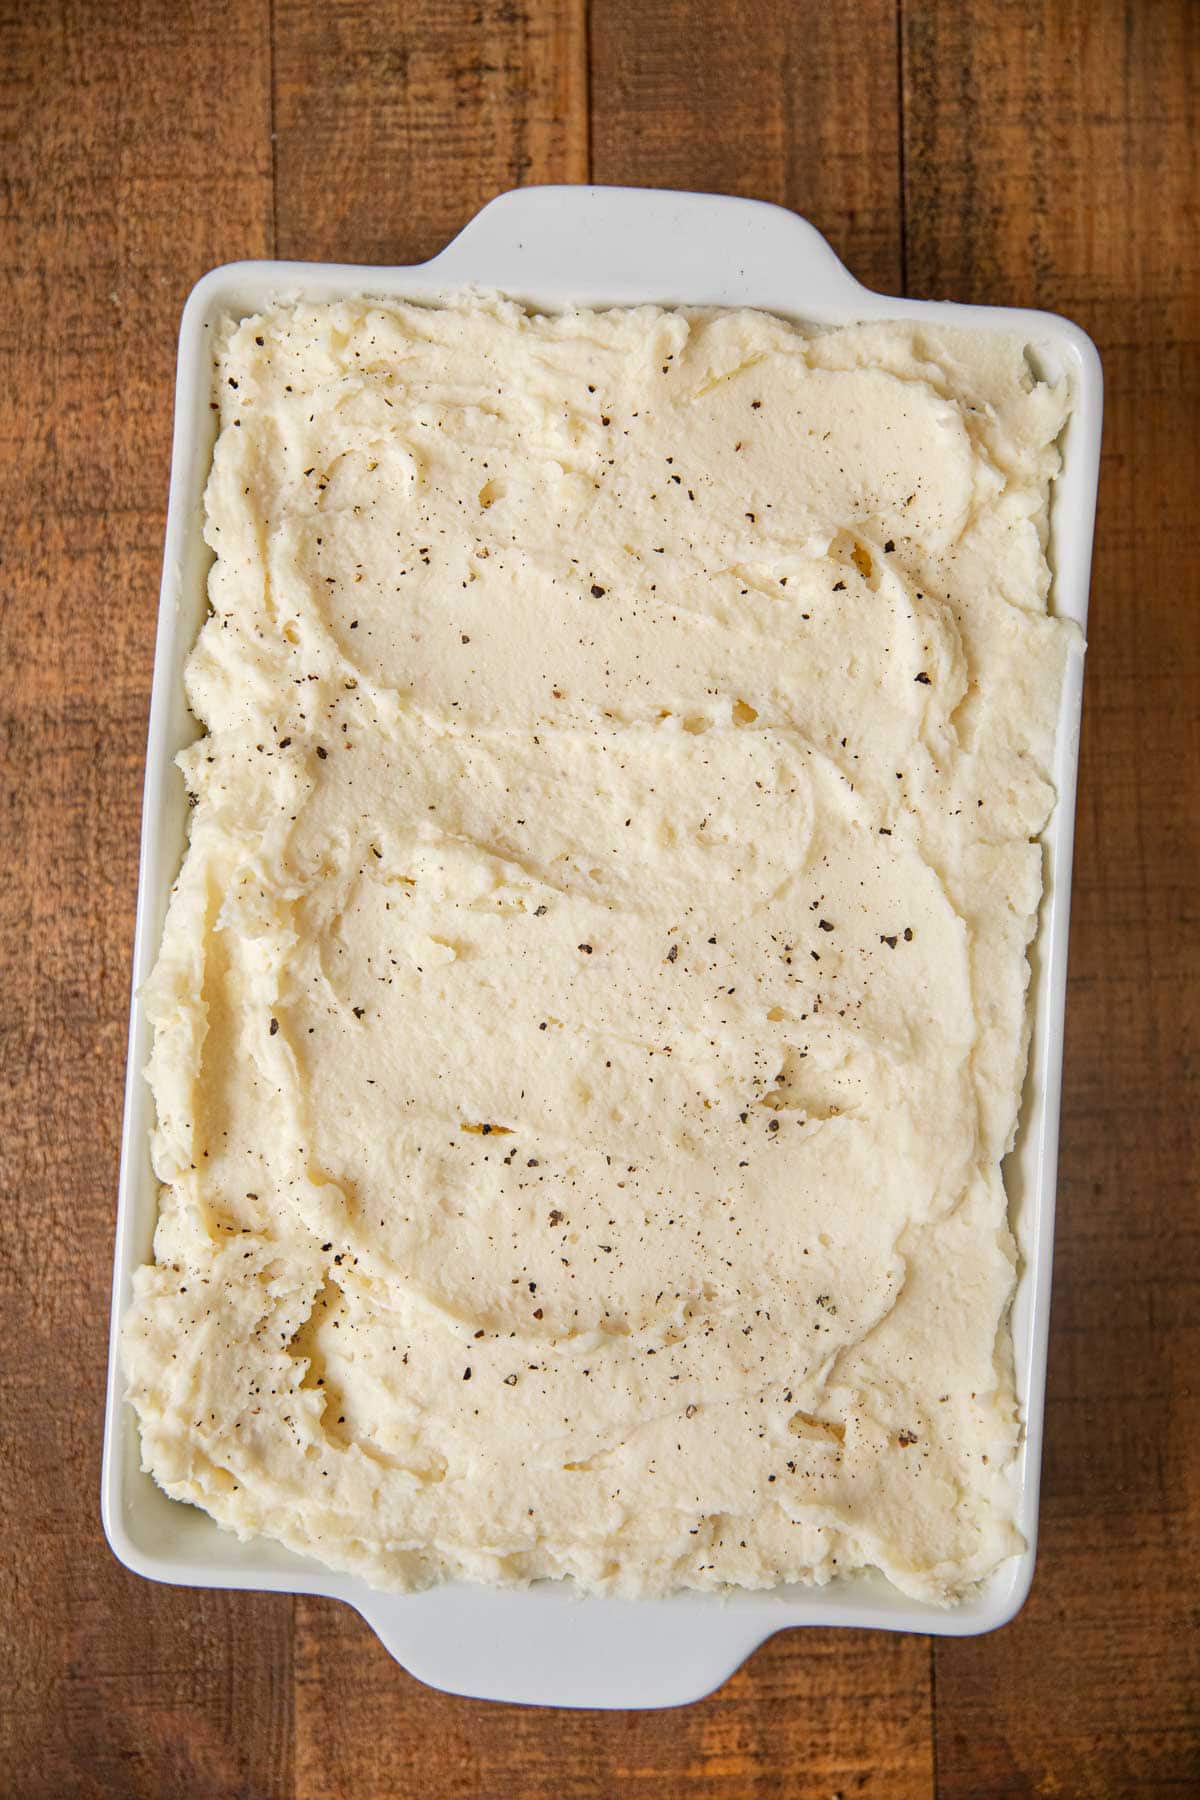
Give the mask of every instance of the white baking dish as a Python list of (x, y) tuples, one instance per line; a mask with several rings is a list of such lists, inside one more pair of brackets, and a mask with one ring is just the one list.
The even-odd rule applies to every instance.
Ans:
[(138, 993), (155, 960), (168, 894), (185, 846), (186, 795), (172, 757), (195, 733), (180, 675), (204, 614), (208, 553), (202, 541), (202, 501), (214, 437), (208, 333), (220, 315), (253, 313), (284, 293), (327, 299), (357, 294), (431, 299), (466, 283), (495, 288), (539, 306), (654, 302), (760, 307), (823, 325), (899, 317), (1023, 333), (1042, 368), (1070, 373), (1076, 396), (1052, 503), (1053, 610), (1085, 624), (1100, 438), (1101, 371), (1094, 345), (1076, 326), (1048, 313), (902, 300), (876, 295), (857, 283), (810, 224), (780, 208), (738, 199), (648, 190), (562, 187), (507, 192), (487, 206), (437, 259), (415, 268), (382, 268), (261, 262), (229, 265), (204, 276), (186, 303), (180, 335), (172, 468), (147, 757), (118, 1217), (103, 1475), (103, 1516), (109, 1543), (124, 1565), (147, 1577), (177, 1584), (324, 1594), (355, 1605), (403, 1666), (431, 1685), (470, 1695), (533, 1703), (611, 1707), (662, 1706), (690, 1701), (713, 1689), (760, 1642), (786, 1626), (843, 1625), (958, 1635), (983, 1633), (1007, 1622), (1021, 1606), (1032, 1579), (1036, 1538), (1060, 1095), (1071, 856), (1083, 650), (1070, 654), (1056, 755), (1057, 808), (1046, 837), (1046, 886), (1033, 962), (1033, 1039), (1019, 1138), (1005, 1172), (1022, 1264), (1012, 1317), (1024, 1439), (1014, 1476), (1019, 1489), (1018, 1522), (1030, 1547), (1004, 1564), (981, 1591), (951, 1612), (906, 1599), (880, 1576), (862, 1575), (820, 1590), (788, 1589), (767, 1595), (690, 1596), (640, 1603), (577, 1597), (558, 1583), (516, 1592), (453, 1584), (416, 1596), (386, 1595), (263, 1540), (243, 1545), (199, 1511), (170, 1501), (140, 1469), (136, 1421), (124, 1397), (115, 1344), (134, 1269), (150, 1256), (158, 1197), (148, 1154), (153, 1102), (143, 1076), (151, 1033)]

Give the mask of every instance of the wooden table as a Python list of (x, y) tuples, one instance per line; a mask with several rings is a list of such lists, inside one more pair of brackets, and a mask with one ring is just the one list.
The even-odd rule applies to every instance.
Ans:
[[(1200, 9), (1186, 0), (755, 0), (143, 0), (3, 0), (3, 563), (2, 1107), (4, 1504), (0, 1791), (18, 1796), (275, 1797), (457, 1796), (467, 1800), (659, 1800), (663, 1797), (1109, 1797), (1194, 1792), (1200, 1780), (1196, 1190), (1197, 1115), (1198, 425)], [(394, 1666), (356, 1615), (332, 1602), (160, 1589), (126, 1574), (106, 1551), (96, 1510), (109, 1278), (143, 753), (167, 478), (175, 327), (188, 286), (209, 265), (247, 255), (410, 263), (433, 252), (493, 193), (518, 183), (590, 180), (740, 192), (782, 202), (811, 217), (865, 282), (895, 292), (1058, 308), (1093, 333), (1105, 359), (1108, 405), (1085, 712), (1041, 1555), (1034, 1595), (1017, 1623), (992, 1638), (953, 1642), (823, 1630), (779, 1636), (709, 1701), (675, 1713), (553, 1715), (461, 1701), (427, 1691)]]

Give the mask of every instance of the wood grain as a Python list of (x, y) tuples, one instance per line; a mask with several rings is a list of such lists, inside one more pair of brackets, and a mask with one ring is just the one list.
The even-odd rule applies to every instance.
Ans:
[[(7, 778), (2, 789), (0, 1182), (9, 1205), (0, 1261), (0, 1496), (8, 1522), (0, 1597), (0, 1795), (165, 1800), (511, 1799), (852, 1800), (997, 1800), (1022, 1794), (1103, 1800), (1193, 1791), (1200, 1782), (1195, 1547), (1200, 1483), (1196, 1226), (1200, 609), (1192, 551), (1200, 366), (1200, 255), (1196, 220), (1200, 13), (1188, 0), (755, 0), (186, 0), (0, 0), (5, 255), (0, 270), (0, 739)], [(1108, 411), (1085, 713), (1041, 1568), (1027, 1612), (997, 1637), (957, 1643), (820, 1631), (779, 1636), (707, 1702), (672, 1713), (554, 1715), (430, 1693), (395, 1667), (355, 1613), (326, 1602), (155, 1588), (120, 1570), (101, 1541), (96, 1498), (111, 1239), (143, 749), (168, 463), (174, 336), (185, 290), (213, 262), (262, 254), (404, 261), (431, 255), (493, 192), (520, 182), (594, 179), (754, 194), (804, 211), (871, 285), (1059, 308), (1094, 332), (1106, 360)]]
[(1200, 761), (1200, 584), (1180, 560), (1200, 481), (1200, 256), (1195, 235), (1200, 14), (1184, 1), (1133, 7), (1092, 0), (1033, 6), (946, 3), (906, 8), (905, 81), (908, 269), (914, 291), (1063, 310), (1096, 336), (1106, 367), (1107, 411), (1084, 714), (1041, 1548), (1035, 1590), (1023, 1617), (994, 1639), (942, 1643), (936, 1654), (938, 1800), (1037, 1794), (1129, 1797), (1190, 1790), (1200, 1784), (1200, 1668), (1195, 1551), (1200, 1520), (1200, 1417), (1194, 1375), (1200, 1350), (1196, 1206), (1200, 960), (1197, 948), (1197, 773)]
[(432, 256), (493, 194), (535, 182), (580, 182), (588, 179), (587, 47), (584, 0), (477, 0), (472, 4), (411, 0), (400, 6), (380, 6), (369, 0), (316, 4), (311, 0), (276, 0), (275, 55), (276, 213), (279, 256), (405, 264)]
[(0, 1092), (0, 1182), (7, 1201), (0, 1289), (1, 1494), (6, 1525), (0, 1626), (6, 1675), (0, 1686), (0, 1792), (27, 1797), (267, 1794), (291, 1776), (290, 1602), (156, 1588), (124, 1572), (103, 1546), (97, 1511), (110, 1265), (143, 756), (168, 465), (174, 338), (189, 283), (215, 260), (270, 249), (269, 74), (266, 6), (246, 0), (194, 9), (68, 3), (3, 6), (0, 108), (5, 130), (0, 378), (0, 595), (0, 744), (4, 764), (0, 933), (4, 1082)]

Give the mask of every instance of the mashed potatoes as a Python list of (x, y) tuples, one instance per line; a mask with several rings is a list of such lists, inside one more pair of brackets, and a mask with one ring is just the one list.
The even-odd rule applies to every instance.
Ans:
[(1019, 1545), (1008, 1470), (1018, 1436), (1006, 1316), (1015, 1270), (999, 1163), (1013, 1139), (1026, 1053), (1026, 949), (1035, 927), (1066, 627), (1047, 616), (1046, 511), (1068, 396), (1030, 376), (1020, 342), (893, 324), (811, 334), (764, 315), (621, 311), (543, 318), (475, 295), (438, 309), (361, 302), (289, 305), (226, 327), (214, 347), (220, 430), (207, 499), (211, 613), (187, 667), (188, 696), (207, 733), (179, 759), (196, 809), (151, 988), (161, 1220), (124, 1329), (124, 1357), (148, 1471), (240, 1535), (265, 1534), (384, 1587), (561, 1576), (626, 1593), (811, 1581), (874, 1564), (908, 1595), (951, 1601)]

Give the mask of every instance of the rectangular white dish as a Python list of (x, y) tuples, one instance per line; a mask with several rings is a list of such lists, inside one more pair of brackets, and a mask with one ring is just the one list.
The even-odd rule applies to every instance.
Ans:
[(464, 1694), (529, 1703), (622, 1707), (680, 1704), (708, 1692), (775, 1630), (802, 1625), (852, 1625), (966, 1636), (994, 1629), (1014, 1616), (1030, 1587), (1035, 1556), (1061, 1072), (1071, 854), (1082, 676), (1082, 648), (1069, 654), (1055, 759), (1058, 804), (1045, 838), (1045, 891), (1032, 961), (1033, 1033), (1019, 1135), (1004, 1172), (1022, 1265), (1012, 1313), (1017, 1393), (1025, 1430), (1016, 1470), (1017, 1520), (1029, 1547), (1001, 1567), (979, 1593), (949, 1612), (906, 1599), (880, 1576), (861, 1576), (825, 1588), (634, 1603), (576, 1596), (557, 1584), (512, 1592), (457, 1584), (413, 1596), (380, 1593), (264, 1540), (242, 1545), (205, 1515), (168, 1499), (140, 1469), (136, 1421), (124, 1397), (115, 1337), (136, 1267), (150, 1256), (158, 1197), (148, 1152), (153, 1102), (143, 1076), (151, 1031), (138, 995), (158, 952), (167, 900), (184, 848), (187, 812), (183, 781), (172, 760), (198, 730), (185, 702), (181, 672), (203, 619), (209, 554), (202, 540), (203, 496), (215, 434), (208, 333), (222, 315), (252, 313), (287, 293), (325, 300), (356, 294), (431, 300), (465, 284), (497, 289), (542, 308), (648, 302), (756, 307), (822, 325), (904, 317), (1023, 334), (1041, 368), (1070, 375), (1075, 399), (1051, 506), (1052, 611), (1085, 626), (1099, 452), (1102, 378), (1096, 350), (1078, 327), (1047, 313), (902, 300), (877, 295), (859, 286), (810, 224), (779, 208), (745, 200), (655, 191), (577, 187), (520, 190), (495, 199), (434, 261), (409, 269), (262, 262), (229, 265), (204, 276), (188, 300), (181, 326), (172, 471), (148, 744), (116, 1248), (102, 1503), (106, 1534), (117, 1557), (137, 1574), (178, 1584), (325, 1594), (354, 1604), (405, 1668), (433, 1685)]

